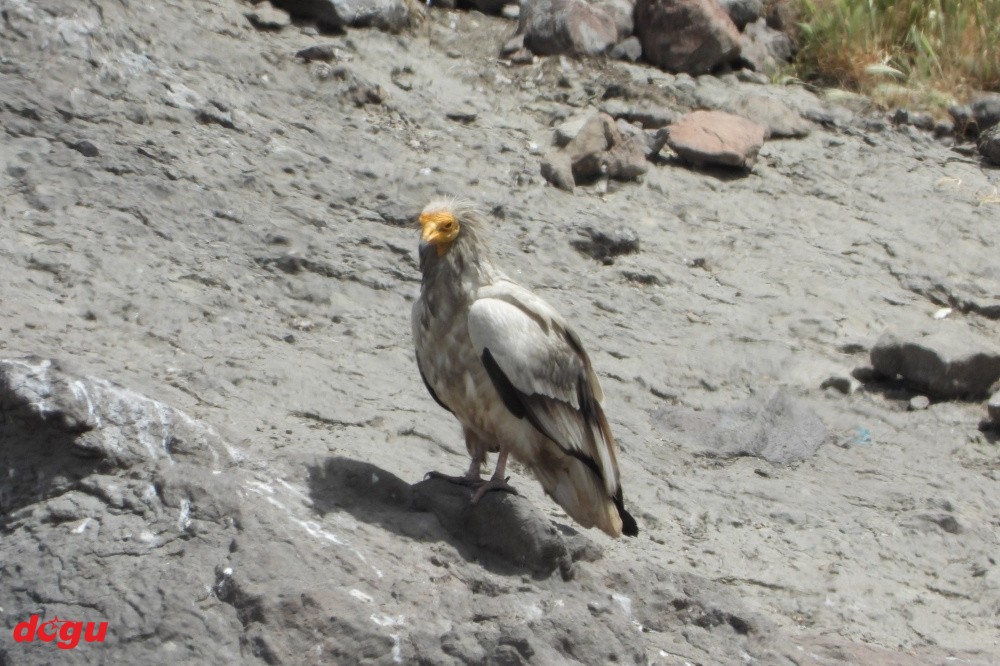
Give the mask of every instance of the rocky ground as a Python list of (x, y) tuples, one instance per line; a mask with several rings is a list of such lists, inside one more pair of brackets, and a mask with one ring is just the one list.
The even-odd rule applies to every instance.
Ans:
[[(1000, 452), (985, 401), (1000, 369), (1000, 262), (996, 261), (1000, 173), (968, 148), (866, 112), (858, 100), (757, 83), (759, 76), (680, 76), (626, 61), (497, 57), (516, 24), (503, 18), (437, 8), (400, 35), (362, 29), (327, 35), (278, 11), (264, 23), (239, 1), (1, 0), (0, 5), (0, 304), (0, 625), (0, 663), (317, 663), (990, 664), (1000, 662)], [(626, 501), (641, 525), (638, 539), (617, 541), (575, 527), (516, 466), (511, 480), (522, 495), (493, 494), (471, 510), (459, 488), (420, 479), (431, 468), (456, 473), (468, 465), (460, 430), (424, 391), (413, 360), (408, 310), (419, 289), (414, 213), (439, 193), (469, 197), (490, 211), (498, 253), (511, 274), (564, 311), (590, 349), (619, 441)], [(795, 132), (772, 132), (746, 170), (690, 166), (668, 147), (650, 154), (642, 174), (615, 181), (596, 171), (569, 190), (550, 186), (541, 175), (557, 126), (591, 108), (666, 126), (693, 108), (745, 109), (751, 97), (764, 125), (792, 122)], [(53, 643), (13, 641), (15, 626), (31, 617), (109, 621), (107, 641), (60, 651)]]

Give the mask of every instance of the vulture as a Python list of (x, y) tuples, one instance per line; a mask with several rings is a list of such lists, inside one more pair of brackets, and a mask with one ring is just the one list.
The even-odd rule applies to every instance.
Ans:
[[(617, 446), (601, 404), (604, 395), (580, 338), (549, 303), (511, 280), (497, 267), (487, 239), (487, 220), (472, 204), (450, 200), (433, 200), (420, 214), (419, 264), (422, 275), (421, 292), (412, 309), (412, 329), (419, 372), (432, 398), (461, 422), (471, 463), (464, 477), (430, 473), (474, 488), (473, 504), (490, 490), (514, 491), (507, 483), (505, 468), (509, 455), (530, 470), (545, 490), (577, 523), (587, 528), (596, 527), (613, 537), (638, 535), (637, 523), (625, 508), (617, 458)], [(499, 453), (494, 472), (489, 481), (481, 479), (482, 466), (490, 452)]]

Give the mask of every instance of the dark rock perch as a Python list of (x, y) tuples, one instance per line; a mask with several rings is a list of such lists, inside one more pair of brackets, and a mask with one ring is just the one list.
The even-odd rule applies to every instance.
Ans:
[(583, 536), (566, 537), (527, 500), (517, 495), (501, 492), (489, 492), (475, 505), (470, 503), (471, 494), (469, 488), (440, 479), (428, 479), (413, 486), (414, 509), (433, 513), (447, 532), (467, 546), (474, 549), (479, 557), (512, 566), (540, 577), (545, 577), (558, 570), (564, 579), (573, 578), (573, 561), (580, 559), (595, 559), (601, 556), (597, 546)]

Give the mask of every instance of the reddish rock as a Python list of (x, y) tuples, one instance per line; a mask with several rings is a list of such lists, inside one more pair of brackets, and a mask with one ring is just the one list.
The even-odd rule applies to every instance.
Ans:
[(754, 164), (765, 139), (765, 127), (753, 121), (721, 111), (694, 111), (671, 126), (668, 145), (685, 160), (696, 166), (711, 165), (720, 165), (748, 169)]
[(635, 12), (636, 33), (641, 43), (644, 56), (649, 62), (665, 70), (695, 74), (707, 73), (715, 67), (731, 60), (739, 54), (740, 36), (738, 29), (729, 16), (715, 0), (638, 0)]

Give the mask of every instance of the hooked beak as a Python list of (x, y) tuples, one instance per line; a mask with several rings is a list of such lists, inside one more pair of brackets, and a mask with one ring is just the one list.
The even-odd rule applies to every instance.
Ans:
[[(455, 231), (456, 223), (452, 215), (448, 213), (434, 212), (421, 214), (419, 221), (422, 227), (421, 238), (422, 249), (425, 244), (435, 246), (438, 256), (442, 256), (447, 250), (456, 233)], [(442, 229), (443, 224), (447, 229)]]

